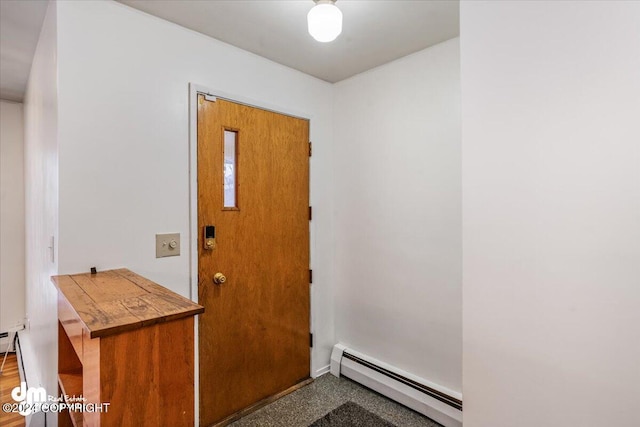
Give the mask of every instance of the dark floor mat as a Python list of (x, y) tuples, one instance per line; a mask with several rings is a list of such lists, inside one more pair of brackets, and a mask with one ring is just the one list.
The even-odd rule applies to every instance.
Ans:
[(347, 402), (327, 414), (310, 425), (309, 427), (396, 427), (395, 425), (383, 419), (377, 415), (352, 402)]

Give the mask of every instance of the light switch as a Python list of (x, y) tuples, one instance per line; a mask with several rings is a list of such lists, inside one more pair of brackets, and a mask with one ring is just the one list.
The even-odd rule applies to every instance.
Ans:
[(156, 234), (156, 258), (166, 257), (173, 256), (180, 256), (180, 233), (169, 233), (167, 234)]

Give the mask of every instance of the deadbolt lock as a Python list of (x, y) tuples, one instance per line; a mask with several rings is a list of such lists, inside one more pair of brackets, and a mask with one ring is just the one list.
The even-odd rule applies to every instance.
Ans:
[(219, 272), (215, 274), (213, 280), (215, 284), (221, 284), (225, 283), (227, 279), (225, 275)]
[(212, 226), (208, 225), (204, 227), (204, 240), (203, 238), (204, 245), (204, 249), (207, 250), (213, 250), (215, 247), (215, 226)]

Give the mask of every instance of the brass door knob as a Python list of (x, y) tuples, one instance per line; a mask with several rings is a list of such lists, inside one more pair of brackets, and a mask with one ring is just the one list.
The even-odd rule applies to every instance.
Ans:
[(225, 283), (227, 279), (225, 275), (219, 272), (214, 275), (213, 280), (215, 284), (221, 284)]

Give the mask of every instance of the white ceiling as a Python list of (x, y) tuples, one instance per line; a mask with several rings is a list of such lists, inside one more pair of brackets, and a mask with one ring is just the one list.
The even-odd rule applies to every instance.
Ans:
[(327, 81), (335, 82), (457, 36), (459, 32), (459, 0), (435, 1), (423, 0), (339, 0), (335, 3), (343, 13), (343, 33), (332, 43), (318, 43), (307, 33), (306, 16), (315, 3), (311, 0), (228, 0), (204, 1), (182, 0), (117, 0), (122, 3), (199, 32)]
[[(256, 54), (330, 82), (338, 81), (457, 36), (459, 32), (459, 0), (338, 0), (336, 4), (343, 12), (343, 33), (332, 43), (318, 43), (306, 32), (306, 15), (313, 6), (313, 0), (117, 0), (127, 5), (207, 35)], [(22, 101), (34, 53), (47, 5), (47, 0), (0, 0), (0, 98), (16, 101)]]
[(28, 1), (8, 0), (0, 0), (0, 99), (22, 102), (32, 62), (47, 6), (47, 0), (32, 0)]

